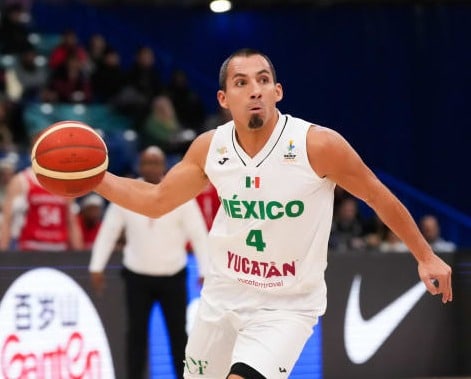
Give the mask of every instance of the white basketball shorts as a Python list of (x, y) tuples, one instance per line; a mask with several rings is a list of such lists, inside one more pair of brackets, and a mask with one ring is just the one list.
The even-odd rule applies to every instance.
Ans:
[(187, 379), (221, 379), (226, 378), (232, 365), (237, 362), (245, 363), (253, 368), (269, 379), (287, 379), (301, 353), (304, 346), (313, 331), (313, 327), (317, 324), (318, 317), (310, 312), (296, 312), (284, 310), (270, 310), (261, 308), (256, 310), (226, 311), (216, 310), (201, 299), (197, 315), (189, 335), (186, 351), (185, 372), (183, 376)]

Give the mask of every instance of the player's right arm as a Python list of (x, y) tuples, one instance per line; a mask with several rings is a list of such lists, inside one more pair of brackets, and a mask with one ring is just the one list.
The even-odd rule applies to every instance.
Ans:
[[(379, 217), (408, 247), (418, 263), (419, 275), (431, 294), (442, 294), (442, 302), (445, 303), (452, 300), (451, 268), (441, 258), (436, 255), (421, 233), (410, 213), (397, 197), (381, 182), (353, 148), (339, 133), (327, 128), (314, 127), (309, 130), (307, 143), (310, 162), (312, 167), (319, 176), (328, 178), (358, 198), (362, 200), (374, 210)], [(438, 288), (435, 284), (438, 279)]]
[(156, 218), (170, 211), (193, 198), (205, 188), (208, 182), (204, 169), (207, 154), (214, 131), (208, 131), (195, 139), (181, 161), (171, 168), (162, 181), (157, 185), (138, 180), (116, 176), (107, 172), (102, 181), (94, 190), (108, 200), (123, 207), (146, 216)]

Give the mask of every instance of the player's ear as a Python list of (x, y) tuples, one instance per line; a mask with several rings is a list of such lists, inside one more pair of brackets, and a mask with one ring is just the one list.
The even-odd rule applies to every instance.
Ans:
[(275, 86), (276, 96), (277, 94), (276, 101), (278, 102), (282, 100), (283, 96), (283, 89), (281, 84), (280, 83), (276, 83)]
[(217, 98), (219, 103), (221, 107), (226, 109), (228, 108), (227, 105), (225, 93), (223, 90), (218, 90), (217, 94)]

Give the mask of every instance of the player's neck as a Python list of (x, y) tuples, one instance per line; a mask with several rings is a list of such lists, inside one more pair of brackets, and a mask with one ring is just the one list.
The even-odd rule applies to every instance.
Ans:
[(236, 129), (236, 135), (237, 141), (240, 146), (245, 152), (248, 156), (253, 157), (264, 147), (268, 140), (273, 130), (274, 129), (268, 126), (264, 126), (260, 129), (246, 130), (240, 131)]
[(253, 157), (263, 148), (269, 139), (275, 128), (279, 117), (275, 117), (266, 121), (260, 128), (252, 129), (245, 127), (236, 127), (236, 135), (237, 141), (239, 145), (245, 152), (248, 156)]

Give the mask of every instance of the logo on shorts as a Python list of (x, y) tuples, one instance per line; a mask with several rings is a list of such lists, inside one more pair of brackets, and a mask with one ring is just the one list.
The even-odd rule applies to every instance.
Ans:
[(205, 375), (205, 371), (208, 365), (208, 361), (204, 360), (196, 359), (192, 357), (186, 357), (185, 362), (184, 360), (185, 369), (189, 374), (194, 375)]

